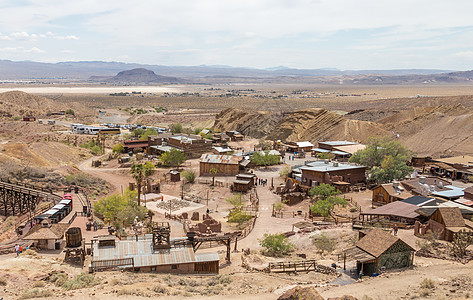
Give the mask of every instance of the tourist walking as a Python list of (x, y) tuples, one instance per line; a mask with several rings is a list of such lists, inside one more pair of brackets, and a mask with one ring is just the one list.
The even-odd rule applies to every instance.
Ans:
[(20, 246), (17, 244), (15, 247), (15, 249), (17, 256), (18, 257), (20, 253)]

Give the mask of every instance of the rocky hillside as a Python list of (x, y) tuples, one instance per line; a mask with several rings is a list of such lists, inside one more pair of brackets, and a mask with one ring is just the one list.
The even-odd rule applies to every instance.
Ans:
[(349, 120), (338, 114), (324, 109), (310, 109), (292, 112), (287, 114), (262, 112), (251, 112), (239, 109), (228, 108), (224, 110), (216, 116), (214, 128), (222, 131), (233, 130), (239, 131), (246, 135), (257, 138), (266, 138), (271, 140), (294, 141), (308, 140), (314, 142), (325, 139), (345, 139), (363, 142), (370, 136), (375, 135), (386, 135), (387, 131), (381, 125), (371, 122), (355, 120)]
[(400, 141), (419, 155), (425, 155), (437, 157), (441, 155), (457, 155), (473, 153), (473, 110), (459, 103), (450, 105), (446, 104), (431, 106), (422, 106), (405, 109), (384, 111), (380, 110), (370, 110), (356, 111), (345, 116), (323, 109), (307, 109), (286, 114), (262, 112), (251, 112), (239, 109), (225, 109), (216, 116), (215, 128), (223, 131), (230, 130), (237, 130), (248, 136), (256, 138), (266, 138), (271, 140), (294, 141), (309, 141), (316, 143), (321, 140), (344, 140), (355, 141), (363, 143), (373, 136), (392, 136), (392, 132), (400, 135)]
[(76, 115), (87, 115), (93, 113), (89, 109), (77, 103), (73, 103), (67, 104), (63, 103), (43, 97), (34, 95), (19, 91), (13, 91), (11, 92), (0, 93), (0, 118), (6, 118), (28, 116), (44, 116), (49, 112), (64, 111), (68, 109), (72, 109)]

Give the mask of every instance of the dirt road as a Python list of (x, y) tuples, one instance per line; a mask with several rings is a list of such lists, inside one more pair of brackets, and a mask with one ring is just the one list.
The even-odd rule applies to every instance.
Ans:
[[(130, 182), (134, 182), (131, 176), (127, 176), (116, 174), (116, 170), (112, 169), (94, 168), (91, 166), (92, 160), (97, 160), (99, 157), (92, 157), (78, 164), (78, 167), (81, 171), (103, 179), (109, 183), (112, 187), (111, 193), (118, 193), (127, 188)], [(107, 152), (104, 156), (109, 154)]]

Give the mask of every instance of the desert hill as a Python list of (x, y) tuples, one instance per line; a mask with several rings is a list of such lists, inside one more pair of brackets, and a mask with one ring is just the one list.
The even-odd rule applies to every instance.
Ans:
[(96, 81), (115, 83), (140, 84), (165, 83), (180, 83), (184, 81), (173, 76), (172, 77), (157, 75), (154, 71), (143, 68), (134, 68), (136, 69), (127, 70), (119, 72), (116, 76), (110, 77), (92, 76), (89, 80)]
[(49, 112), (65, 111), (66, 109), (73, 109), (76, 115), (83, 115), (81, 116), (92, 114), (91, 110), (77, 103), (73, 103), (67, 104), (63, 103), (43, 97), (34, 95), (19, 91), (14, 91), (10, 92), (0, 93), (0, 117), (7, 117), (9, 118), (19, 116), (44, 116)]
[(459, 155), (473, 152), (473, 110), (459, 103), (449, 105), (445, 104), (427, 107), (416, 107), (399, 110), (389, 110), (385, 113), (381, 110), (369, 110), (357, 111), (345, 116), (323, 109), (309, 109), (286, 113), (252, 112), (239, 109), (225, 109), (216, 116), (214, 128), (222, 131), (235, 130), (252, 137), (286, 141), (302, 141), (307, 140), (313, 143), (323, 140), (346, 140), (364, 143), (372, 136), (392, 136), (392, 132), (400, 135), (400, 141), (419, 155), (427, 155), (437, 157), (441, 155)]
[(224, 110), (216, 116), (214, 128), (222, 131), (235, 130), (239, 131), (246, 135), (257, 138), (266, 138), (271, 140), (294, 141), (299, 141), (304, 140), (315, 141), (327, 139), (347, 139), (361, 142), (365, 142), (370, 135), (385, 135), (389, 133), (380, 125), (373, 122), (354, 120), (349, 120), (338, 114), (324, 109), (310, 109), (297, 111), (289, 113), (250, 112), (243, 110), (230, 108)]

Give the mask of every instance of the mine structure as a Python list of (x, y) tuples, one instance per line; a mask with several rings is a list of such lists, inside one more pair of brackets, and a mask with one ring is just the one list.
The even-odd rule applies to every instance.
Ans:
[(34, 211), (39, 203), (43, 200), (50, 201), (57, 203), (63, 199), (59, 196), (54, 194), (49, 190), (41, 190), (33, 187), (3, 182), (0, 182), (0, 215), (7, 216), (12, 216), (19, 215)]

